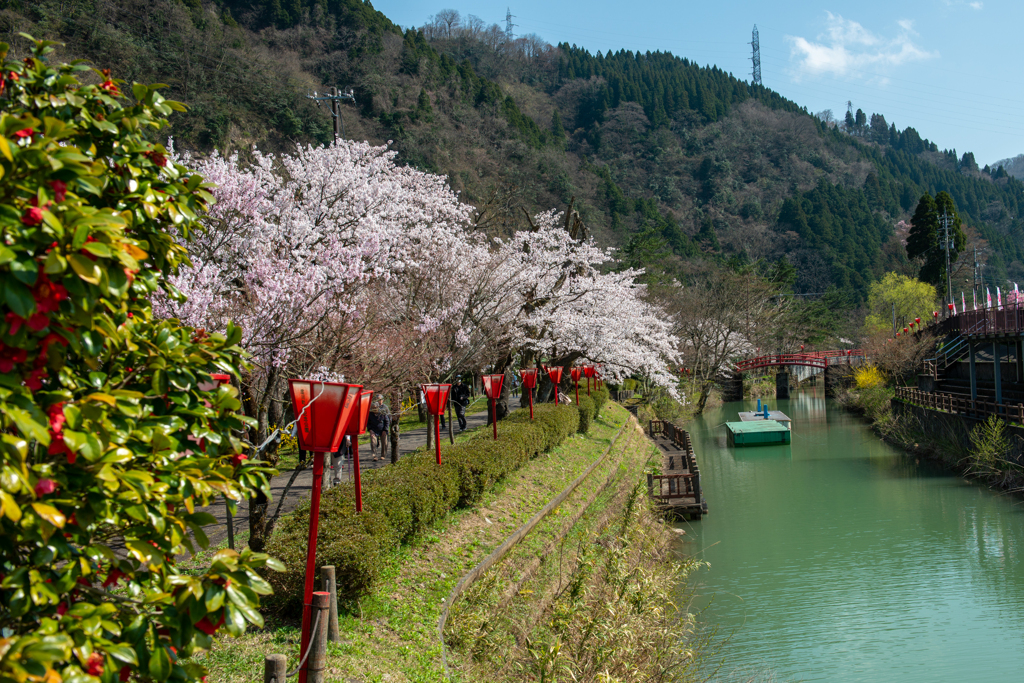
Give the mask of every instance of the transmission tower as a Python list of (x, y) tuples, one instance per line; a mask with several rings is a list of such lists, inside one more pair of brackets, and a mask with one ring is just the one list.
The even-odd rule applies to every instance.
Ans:
[(753, 66), (752, 77), (752, 85), (762, 86), (759, 40), (759, 33), (756, 25), (754, 25), (752, 33), (752, 62)]
[(506, 21), (506, 30), (505, 28), (506, 40), (509, 42), (513, 41), (514, 38), (513, 29), (516, 25), (511, 21), (516, 15), (511, 15), (510, 8), (507, 8)]

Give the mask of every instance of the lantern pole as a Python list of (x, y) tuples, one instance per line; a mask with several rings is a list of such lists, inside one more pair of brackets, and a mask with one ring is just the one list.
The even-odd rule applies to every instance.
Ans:
[(529, 397), (529, 402), (530, 414), (531, 422), (534, 418), (533, 407), (533, 397), (534, 387), (528, 387)]
[(435, 438), (436, 458), (437, 466), (442, 464), (441, 456), (440, 437), (440, 426), (439, 428), (440, 415), (435, 415), (434, 418), (435, 426)]
[(358, 435), (352, 436), (351, 453), (353, 460), (353, 467), (354, 481), (356, 500), (356, 511), (361, 513), (362, 509), (361, 476), (358, 445)]

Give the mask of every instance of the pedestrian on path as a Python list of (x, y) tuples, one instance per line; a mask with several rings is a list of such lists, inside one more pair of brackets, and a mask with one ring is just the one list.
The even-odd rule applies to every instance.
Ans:
[(387, 435), (390, 428), (391, 420), (390, 413), (382, 398), (378, 398), (368, 417), (367, 428), (370, 435), (369, 439), (374, 462), (386, 458), (386, 451)]
[[(345, 460), (351, 457), (351, 436), (345, 436), (338, 451), (331, 454), (331, 485), (336, 486), (340, 484), (342, 480), (342, 471)], [(318, 452), (314, 457), (319, 456)]]
[(466, 407), (468, 406), (470, 398), (470, 391), (467, 385), (464, 384), (461, 377), (456, 377), (454, 385), (451, 392), (451, 398), (455, 412), (459, 425), (459, 431), (465, 431), (467, 424), (465, 414)]

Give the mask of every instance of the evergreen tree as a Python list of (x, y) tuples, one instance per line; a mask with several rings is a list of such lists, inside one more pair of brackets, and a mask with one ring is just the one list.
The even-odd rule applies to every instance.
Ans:
[(926, 192), (920, 199), (913, 215), (907, 241), (907, 257), (912, 260), (924, 258), (925, 262), (920, 271), (920, 279), (930, 284), (936, 284), (942, 281), (941, 268), (937, 273), (934, 266), (938, 264), (936, 257), (938, 251), (938, 216), (934, 199)]
[(555, 108), (552, 118), (551, 131), (557, 143), (559, 142), (564, 138), (566, 133), (558, 110)]
[(416, 108), (416, 118), (420, 120), (427, 121), (432, 120), (433, 114), (430, 98), (425, 89), (421, 88)]

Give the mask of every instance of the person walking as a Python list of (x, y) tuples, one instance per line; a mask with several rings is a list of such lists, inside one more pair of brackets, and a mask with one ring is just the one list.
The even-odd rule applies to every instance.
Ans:
[(464, 431), (467, 425), (465, 411), (470, 399), (470, 392), (468, 386), (463, 383), (461, 377), (457, 377), (451, 391), (451, 398), (455, 412), (459, 425), (459, 432)]
[[(351, 457), (351, 437), (346, 435), (343, 439), (338, 451), (331, 454), (331, 461), (330, 486), (338, 486), (342, 480), (342, 473), (344, 461)], [(313, 455), (317, 457), (321, 455), (318, 453)]]
[(367, 428), (370, 435), (369, 439), (374, 461), (386, 459), (386, 443), (391, 421), (390, 415), (384, 404), (383, 398), (378, 398), (368, 417)]

